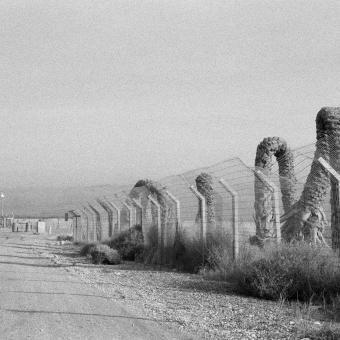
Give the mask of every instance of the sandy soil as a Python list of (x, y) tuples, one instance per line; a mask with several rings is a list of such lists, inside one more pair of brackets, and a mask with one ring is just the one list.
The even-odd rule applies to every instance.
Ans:
[(186, 334), (175, 327), (167, 327), (161, 318), (147, 316), (136, 309), (129, 307), (123, 299), (119, 301), (100, 290), (101, 283), (86, 281), (66, 264), (62, 265), (53, 261), (55, 252), (61, 250), (43, 237), (26, 234), (0, 232), (0, 339), (39, 339), (43, 340), (54, 339), (161, 339), (193, 339), (194, 337)]
[(299, 324), (303, 323), (303, 329), (322, 327), (322, 323), (313, 318), (309, 313), (296, 306), (235, 295), (231, 286), (225, 283), (205, 280), (202, 276), (175, 272), (134, 263), (124, 263), (116, 266), (100, 265), (93, 265), (88, 258), (79, 256), (79, 248), (70, 243), (59, 244), (54, 238), (38, 235), (0, 233), (0, 263), (1, 325), (0, 334), (5, 334), (5, 339), (197, 339), (299, 339)]
[(208, 281), (200, 276), (155, 268), (134, 263), (126, 263), (114, 266), (92, 265), (88, 258), (79, 257), (79, 249), (71, 244), (56, 246), (56, 241), (45, 241), (55, 247), (55, 251), (41, 251), (41, 255), (51, 256), (56, 263), (67, 265), (72, 265), (67, 269), (77, 274), (85, 282), (95, 285), (102, 293), (151, 318), (163, 320), (170, 329), (179, 329), (190, 334), (194, 334), (196, 339), (296, 339), (296, 324), (295, 320), (296, 312), (293, 308), (273, 302), (235, 295), (229, 284), (213, 281)]

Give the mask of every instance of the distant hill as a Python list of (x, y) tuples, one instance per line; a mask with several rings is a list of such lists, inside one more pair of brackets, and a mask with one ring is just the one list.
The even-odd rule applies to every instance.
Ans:
[(2, 189), (5, 194), (4, 207), (4, 211), (6, 215), (12, 215), (12, 211), (16, 217), (63, 217), (67, 211), (78, 206), (81, 202), (94, 200), (95, 199), (107, 195), (111, 195), (121, 189), (123, 186), (113, 185), (96, 185), (98, 186), (60, 188), (52, 187), (42, 187), (22, 188)]

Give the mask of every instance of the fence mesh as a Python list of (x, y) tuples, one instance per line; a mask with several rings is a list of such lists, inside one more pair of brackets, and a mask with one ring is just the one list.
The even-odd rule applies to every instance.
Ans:
[[(232, 158), (207, 167), (196, 169), (177, 175), (170, 176), (157, 180), (158, 191), (128, 185), (119, 191), (103, 197), (98, 197), (99, 201), (84, 203), (81, 207), (77, 207), (76, 213), (72, 218), (77, 225), (78, 231), (74, 233), (76, 239), (84, 241), (97, 241), (116, 236), (121, 231), (128, 230), (134, 225), (141, 225), (146, 243), (151, 243), (149, 232), (154, 227), (158, 244), (162, 249), (162, 262), (170, 263), (173, 259), (170, 249), (176, 249), (176, 236), (178, 232), (183, 233), (185, 239), (200, 240), (210, 235), (221, 235), (232, 241), (235, 230), (235, 214), (237, 214), (237, 225), (238, 247), (249, 242), (250, 238), (257, 233), (257, 226), (255, 206), (256, 179), (261, 181), (256, 174), (258, 167), (249, 167), (240, 158)], [(311, 170), (316, 148), (315, 144), (311, 144), (292, 150), (294, 164), (295, 202), (301, 197)], [(277, 159), (266, 174), (266, 179), (277, 188), (278, 199), (277, 213), (282, 217), (285, 213), (282, 198), (282, 176), (280, 176), (280, 159)], [(196, 178), (203, 174), (208, 174), (209, 181), (212, 191), (212, 198), (206, 197), (205, 206), (207, 214), (204, 226), (202, 222), (202, 211), (201, 198), (197, 194), (197, 187)], [(323, 209), (328, 222), (323, 234), (327, 244), (332, 244), (332, 223), (331, 190), (327, 190), (327, 195), (323, 202)], [(268, 189), (269, 209), (273, 209), (273, 193)], [(160, 216), (156, 215), (158, 207), (149, 200), (149, 195), (160, 204)], [(232, 202), (237, 199), (237, 209)], [(225, 183), (230, 190), (226, 190)]]

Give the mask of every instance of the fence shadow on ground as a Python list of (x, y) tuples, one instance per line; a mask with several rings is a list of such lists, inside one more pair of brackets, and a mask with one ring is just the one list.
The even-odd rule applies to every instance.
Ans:
[(131, 320), (137, 320), (146, 321), (166, 323), (176, 323), (177, 321), (164, 320), (160, 319), (154, 319), (141, 317), (137, 317), (120, 315), (114, 315), (102, 314), (90, 313), (68, 312), (49, 311), (37, 310), (28, 310), (8, 309), (3, 309), (3, 311), (7, 312), (31, 314), (50, 314), (76, 316), (85, 316), (105, 318), (114, 318), (112, 319), (121, 318)]
[(32, 267), (36, 267), (51, 268), (65, 267), (69, 267), (73, 265), (52, 264), (37, 264), (21, 262), (2, 261), (1, 262), (0, 260), (0, 265), (3, 264), (16, 265)]
[(9, 279), (4, 279), (4, 281), (18, 281), (23, 282), (21, 281), (30, 282), (41, 282), (48, 283), (46, 282), (55, 283), (80, 284), (86, 285), (87, 283), (82, 281), (78, 281), (60, 280), (49, 280), (43, 279), (45, 280), (37, 279), (23, 279), (7, 278)]
[(46, 292), (30, 291), (12, 290), (8, 290), (3, 292), (4, 293), (12, 293), (25, 294), (32, 295), (30, 294), (49, 295), (62, 295), (67, 297), (68, 296), (74, 296), (89, 297), (102, 298), (108, 300), (110, 300), (110, 297), (106, 296), (99, 295), (83, 294), (72, 293), (56, 292)]
[(48, 259), (49, 259), (48, 257), (36, 256), (37, 257), (27, 256), (20, 256), (14, 255), (0, 254), (0, 257), (6, 257), (15, 258), (31, 260)]

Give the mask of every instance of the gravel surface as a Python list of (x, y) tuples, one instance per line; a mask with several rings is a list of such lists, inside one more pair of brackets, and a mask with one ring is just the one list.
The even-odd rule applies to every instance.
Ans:
[(53, 251), (60, 251), (59, 247), (44, 243), (41, 236), (0, 231), (0, 339), (9, 340), (84, 340), (88, 339), (105, 340), (187, 340), (196, 338), (175, 327), (170, 328), (165, 321), (159, 318), (148, 317), (139, 310), (130, 307), (121, 299), (110, 298), (109, 293), (105, 293), (99, 289), (102, 284), (93, 284), (68, 267), (73, 264), (59, 263)]
[[(302, 320), (297, 320), (296, 308), (290, 305), (247, 297), (233, 294), (231, 286), (225, 283), (205, 280), (202, 276), (161, 270), (134, 263), (126, 263), (114, 266), (100, 265), (93, 265), (88, 258), (78, 256), (80, 248), (68, 243), (61, 245), (52, 240), (45, 240), (46, 246), (53, 246), (53, 252), (47, 247), (39, 253), (50, 257), (54, 262), (67, 266), (67, 269), (78, 275), (82, 280), (97, 286), (103, 293), (112, 298), (122, 301), (130, 307), (149, 317), (156, 317), (162, 320), (170, 327), (176, 327), (187, 333), (194, 334), (193, 339), (299, 339), (297, 327)], [(315, 320), (303, 320), (305, 328), (308, 323), (313, 326)]]

